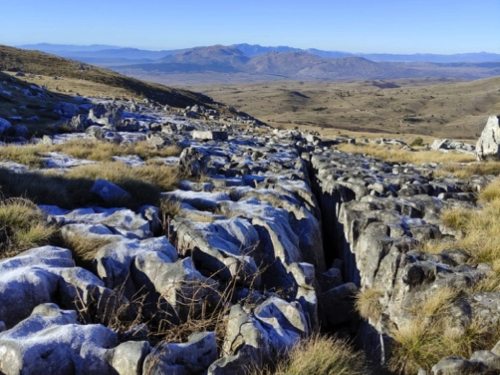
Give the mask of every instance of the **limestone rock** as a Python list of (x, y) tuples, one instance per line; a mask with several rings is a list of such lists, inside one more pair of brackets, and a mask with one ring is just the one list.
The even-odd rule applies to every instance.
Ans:
[(78, 105), (72, 103), (68, 103), (62, 102), (64, 103), (59, 103), (56, 107), (54, 111), (63, 117), (70, 119), (75, 116), (79, 113), (79, 109)]
[(113, 293), (104, 287), (104, 283), (88, 271), (78, 267), (74, 267), (74, 262), (70, 251), (65, 249), (51, 246), (45, 246), (26, 251), (15, 257), (0, 261), (0, 272), (2, 276), (0, 283), (0, 321), (4, 322), (8, 329), (29, 315), (35, 306), (56, 300), (68, 308), (74, 307), (77, 298), (88, 304), (91, 299), (111, 298)]
[[(170, 343), (162, 345), (155, 349), (146, 359), (144, 365), (144, 373), (149, 374), (179, 374), (194, 375), (203, 374), (208, 368), (217, 358), (217, 347), (214, 332), (204, 332), (202, 333), (196, 333), (191, 335), (186, 343)], [(182, 368), (182, 373), (179, 368)]]
[(59, 375), (73, 374), (132, 375), (138, 375), (142, 373), (141, 364), (149, 350), (149, 343), (124, 343), (118, 346), (116, 333), (105, 327), (97, 324), (81, 325), (77, 322), (77, 315), (75, 311), (60, 310), (55, 304), (44, 304), (35, 308), (30, 316), (11, 329), (0, 334), (0, 370), (7, 375), (14, 374), (38, 374), (42, 369), (44, 373)]
[(228, 139), (228, 133), (224, 131), (200, 131), (194, 130), (192, 134), (193, 139), (205, 141), (214, 140), (219, 141), (223, 141)]
[(130, 194), (115, 184), (114, 184), (109, 181), (98, 178), (95, 182), (90, 191), (96, 194), (100, 197), (106, 202), (110, 203), (123, 201), (121, 202), (127, 201), (131, 198)]
[(487, 370), (486, 366), (478, 362), (470, 361), (457, 357), (449, 357), (442, 360), (432, 367), (430, 374), (433, 375), (476, 375), (485, 374)]
[(12, 127), (11, 123), (5, 119), (1, 118), (0, 119), (0, 136), (3, 133), (8, 129)]
[(79, 131), (78, 132), (87, 130), (88, 124), (88, 115), (80, 114), (72, 117), (70, 123), (71, 128), (75, 131)]
[(115, 105), (111, 103), (101, 103), (90, 109), (88, 119), (92, 123), (102, 125), (112, 130), (116, 130), (117, 126), (121, 125), (123, 118), (123, 111), (122, 107)]
[(493, 116), (489, 117), (485, 127), (482, 132), (477, 142), (476, 149), (476, 156), (479, 161), (488, 160), (493, 160), (497, 161), (500, 160), (500, 116)]

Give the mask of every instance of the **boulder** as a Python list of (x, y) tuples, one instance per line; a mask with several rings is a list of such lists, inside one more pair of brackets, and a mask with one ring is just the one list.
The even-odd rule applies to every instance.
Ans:
[(478, 375), (488, 373), (488, 368), (483, 364), (479, 362), (466, 360), (462, 358), (458, 357), (449, 357), (441, 360), (436, 365), (432, 367), (430, 374), (433, 375)]
[(104, 200), (105, 202), (110, 203), (124, 202), (129, 200), (131, 198), (130, 194), (115, 184), (109, 181), (98, 178), (95, 182), (90, 191), (96, 194)]
[(79, 108), (77, 104), (62, 102), (64, 103), (59, 103), (53, 111), (57, 113), (63, 117), (70, 119), (77, 115), (79, 112)]
[(222, 350), (225, 355), (213, 363), (208, 370), (208, 375), (243, 375), (247, 374), (247, 370), (254, 368), (261, 368), (272, 360), (270, 343), (268, 333), (257, 319), (245, 310), (242, 306), (237, 304), (231, 307), (226, 328), (226, 333)]
[(71, 252), (66, 249), (50, 246), (44, 246), (23, 252), (15, 257), (0, 261), (0, 273), (2, 277), (0, 281), (0, 320), (9, 328), (30, 315), (33, 308), (40, 304), (57, 301), (66, 308), (73, 308), (78, 301), (87, 305), (93, 300), (113, 297), (113, 292), (105, 288), (103, 282), (90, 272), (79, 267), (75, 267)]
[(478, 161), (484, 161), (492, 160), (496, 161), (500, 160), (500, 116), (492, 116), (488, 118), (486, 125), (481, 134), (477, 142), (476, 147), (476, 157)]
[(202, 149), (190, 147), (183, 150), (180, 156), (180, 169), (189, 176), (194, 177), (202, 175), (207, 173), (208, 169), (208, 163), (210, 160), (210, 156)]
[(271, 297), (255, 308), (254, 314), (256, 318), (267, 332), (270, 344), (275, 355), (286, 352), (292, 348), (301, 338), (306, 338), (309, 334), (309, 327), (303, 311), (299, 303), (295, 302), (289, 302), (277, 297)]
[(12, 127), (11, 123), (7, 120), (2, 118), (0, 118), (0, 135)]
[(72, 117), (70, 123), (70, 127), (75, 131), (79, 132), (84, 131), (87, 129), (88, 125), (88, 115), (82, 114), (78, 114), (80, 115), (74, 116)]
[(190, 335), (187, 343), (169, 343), (158, 346), (146, 359), (144, 363), (144, 373), (157, 375), (164, 374), (178, 374), (193, 375), (204, 374), (208, 368), (217, 358), (217, 347), (214, 332), (201, 332)]
[(94, 207), (71, 210), (62, 209), (57, 206), (43, 205), (38, 206), (55, 222), (64, 229), (73, 224), (72, 230), (68, 229), (68, 233), (81, 234), (85, 235), (85, 231), (90, 235), (115, 235), (130, 239), (144, 239), (152, 236), (149, 221), (139, 214), (137, 214), (133, 211), (125, 208), (110, 208)]
[(112, 103), (100, 103), (94, 107), (90, 109), (88, 117), (89, 121), (94, 124), (101, 125), (112, 130), (116, 130), (116, 127), (121, 125), (123, 118), (123, 108)]
[(173, 263), (168, 261), (162, 253), (149, 252), (149, 253), (136, 257), (132, 271), (136, 275), (135, 282), (142, 287), (142, 292), (148, 293), (148, 303), (154, 303), (154, 306), (159, 306), (161, 312), (165, 314), (164, 319), (176, 323), (184, 321), (190, 316), (198, 316), (203, 311), (212, 309), (219, 301), (219, 297), (216, 281), (204, 277), (195, 267), (191, 258), (180, 259)]
[(228, 133), (224, 131), (200, 131), (194, 130), (192, 134), (193, 139), (197, 140), (208, 141), (210, 140), (223, 141), (228, 139)]
[(142, 263), (145, 256), (150, 253), (157, 254), (158, 261), (164, 263), (171, 263), (177, 261), (178, 258), (176, 249), (169, 243), (165, 236), (140, 241), (138, 240), (127, 240), (105, 246), (100, 249), (96, 255), (94, 262), (98, 276), (103, 280), (106, 286), (112, 289), (125, 285), (125, 295), (131, 297), (144, 285), (133, 285), (136, 278), (134, 264), (137, 262)]
[(247, 219), (235, 218), (227, 220), (216, 220), (212, 223), (197, 223), (188, 219), (176, 218), (172, 224), (176, 234), (178, 251), (184, 256), (190, 254), (198, 269), (206, 275), (216, 274), (218, 279), (227, 280), (234, 276), (242, 283), (246, 284), (251, 283), (258, 287), (260, 283), (260, 277), (257, 266), (253, 258), (253, 254), (258, 246), (259, 237), (255, 229)]
[(134, 240), (110, 244), (101, 248), (95, 258), (94, 264), (98, 274), (110, 288), (121, 287), (126, 297), (131, 298), (140, 294), (147, 295), (146, 306), (160, 306), (170, 320), (177, 322), (185, 320), (189, 313), (194, 314), (211, 305), (217, 301), (215, 281), (205, 278), (195, 268), (190, 257), (179, 260), (175, 249), (165, 237), (157, 237), (142, 241)]
[(446, 150), (450, 148), (451, 141), (447, 139), (435, 139), (431, 145), (430, 148), (433, 150)]

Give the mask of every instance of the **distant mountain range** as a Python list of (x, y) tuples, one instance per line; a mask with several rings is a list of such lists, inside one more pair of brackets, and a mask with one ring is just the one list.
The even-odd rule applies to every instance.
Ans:
[(197, 74), (202, 82), (210, 82), (222, 73), (228, 81), (237, 76), (244, 81), (287, 79), (305, 80), (372, 79), (442, 77), (465, 80), (483, 78), (500, 75), (500, 54), (482, 52), (450, 55), (424, 54), (405, 55), (401, 54), (355, 54), (337, 51), (325, 51), (314, 49), (300, 49), (286, 46), (266, 47), (258, 45), (240, 44), (229, 46), (219, 45), (176, 50), (153, 51), (102, 45), (85, 46), (39, 44), (20, 47), (27, 49), (36, 49), (64, 57), (110, 68), (125, 74), (162, 82), (175, 76)]
[[(500, 61), (500, 54), (484, 52), (472, 53), (450, 54), (452, 55), (419, 53), (420, 54), (399, 54), (377, 53), (368, 54), (364, 53), (353, 53), (338, 51), (328, 51), (311, 48), (309, 49), (303, 49), (286, 46), (279, 46), (273, 47), (254, 45), (244, 43), (232, 45), (246, 55), (251, 57), (271, 52), (303, 52), (326, 58), (331, 58), (350, 57), (355, 56), (374, 61), (395, 62), (428, 62), (441, 63), (464, 62), (481, 62)], [(184, 50), (190, 50), (209, 47), (202, 47), (171, 50), (152, 51), (133, 48), (125, 48), (108, 45), (92, 45), (88, 46), (68, 45), (42, 43), (40, 44), (22, 45), (18, 48), (34, 50), (39, 50), (43, 52), (52, 53), (66, 57), (74, 58), (78, 57), (85, 58), (103, 58), (108, 59), (117, 58), (133, 60), (136, 59), (149, 59), (154, 60), (162, 58)]]

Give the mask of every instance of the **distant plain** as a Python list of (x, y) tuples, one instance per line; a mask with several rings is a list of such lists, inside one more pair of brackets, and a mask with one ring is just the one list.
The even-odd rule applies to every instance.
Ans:
[(488, 116), (500, 113), (500, 76), (467, 82), (457, 82), (435, 79), (406, 79), (384, 80), (342, 81), (276, 81), (272, 82), (199, 85), (183, 85), (182, 87), (208, 95), (215, 100), (232, 106), (276, 127), (292, 128), (296, 127), (323, 131), (330, 130), (337, 133), (344, 131), (366, 132), (390, 135), (397, 137), (416, 135), (462, 139), (473, 139), (478, 137), (484, 126)]

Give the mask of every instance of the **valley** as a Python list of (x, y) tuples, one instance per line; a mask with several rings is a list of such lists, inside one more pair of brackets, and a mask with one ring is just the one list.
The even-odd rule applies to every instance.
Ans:
[(464, 82), (435, 79), (372, 80), (324, 82), (318, 81), (282, 81), (247, 84), (189, 85), (190, 88), (248, 113), (275, 127), (309, 129), (332, 133), (350, 131), (361, 133), (390, 134), (400, 137), (416, 135), (425, 135), (434, 137), (465, 138), (477, 138), (484, 125), (485, 114), (497, 112), (500, 105), (500, 77)]

